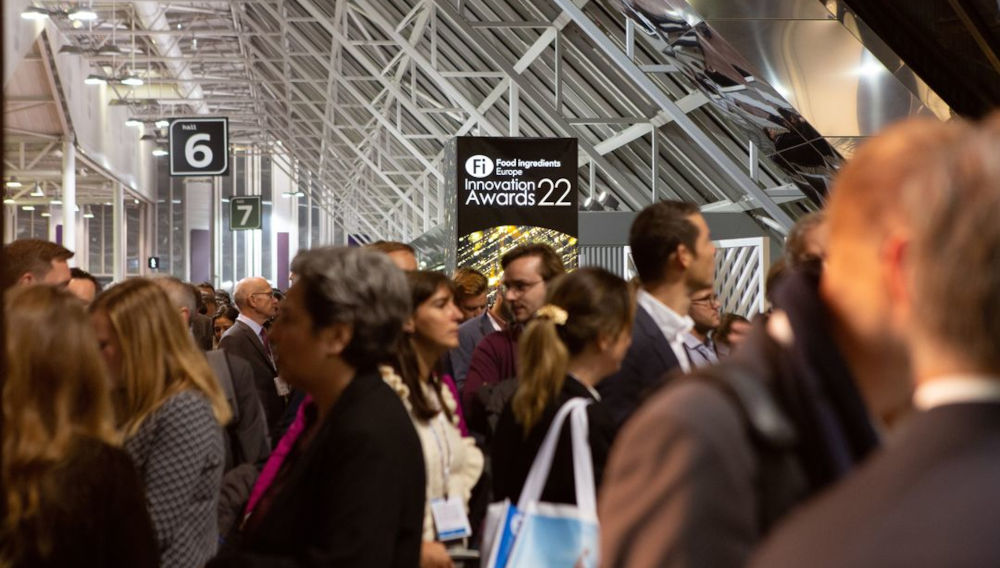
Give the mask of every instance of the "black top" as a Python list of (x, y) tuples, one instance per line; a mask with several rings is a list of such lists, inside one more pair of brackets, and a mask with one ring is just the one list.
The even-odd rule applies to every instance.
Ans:
[(158, 565), (158, 552), (139, 479), (130, 457), (123, 451), (91, 438), (80, 438), (66, 463), (47, 474), (41, 485), (41, 512), (33, 521), (21, 524), (14, 533), (0, 532), (0, 565), (9, 561), (12, 566), (47, 567), (51, 566), (154, 567)]
[(346, 388), (300, 454), (293, 449), (280, 476), (281, 482), (262, 517), (253, 521), (241, 540), (210, 563), (211, 567), (292, 566), (412, 567), (419, 565), (425, 499), (425, 470), (420, 441), (402, 402), (376, 371), (360, 372)]
[(632, 333), (632, 341), (618, 372), (601, 381), (597, 388), (609, 413), (618, 429), (651, 394), (668, 380), (668, 373), (681, 368), (676, 356), (666, 338), (651, 316), (641, 305), (637, 304)]
[[(525, 437), (522, 425), (516, 421), (510, 402), (504, 409), (499, 420), (492, 446), (492, 460), (494, 500), (509, 498), (514, 504), (518, 500), (532, 464), (559, 408), (570, 399), (580, 397), (596, 400), (590, 390), (572, 376), (567, 376), (558, 397), (547, 405), (540, 419)], [(553, 460), (551, 470), (541, 497), (544, 502), (576, 504), (576, 500), (571, 437), (569, 422), (565, 422), (563, 427)], [(587, 407), (589, 439), (594, 469), (595, 483), (599, 489), (608, 454), (615, 432), (613, 421), (603, 403), (595, 402)]]

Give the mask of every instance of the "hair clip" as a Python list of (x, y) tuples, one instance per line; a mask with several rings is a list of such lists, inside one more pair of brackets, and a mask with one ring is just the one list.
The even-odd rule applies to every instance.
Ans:
[(568, 313), (561, 307), (551, 304), (546, 304), (538, 310), (535, 315), (539, 318), (550, 319), (557, 325), (565, 325), (568, 318)]

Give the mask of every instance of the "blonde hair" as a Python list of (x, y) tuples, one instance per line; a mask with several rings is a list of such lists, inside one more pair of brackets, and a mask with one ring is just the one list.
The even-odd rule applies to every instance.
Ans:
[[(3, 444), (2, 477), (6, 506), (3, 530), (5, 538), (18, 538), (19, 527), (39, 515), (42, 497), (40, 489), (44, 479), (52, 470), (66, 462), (80, 436), (87, 436), (112, 444), (116, 443), (106, 370), (102, 363), (89, 319), (80, 301), (69, 293), (51, 286), (31, 286), (9, 290), (5, 297), (7, 378), (3, 388)], [(45, 538), (44, 534), (36, 534), (35, 538)]]
[(144, 421), (170, 397), (187, 389), (195, 390), (205, 396), (211, 404), (216, 420), (223, 425), (229, 421), (231, 413), (223, 392), (210, 368), (204, 355), (198, 349), (176, 310), (163, 290), (150, 280), (138, 278), (118, 284), (100, 295), (90, 307), (91, 313), (106, 313), (121, 346), (122, 369), (120, 373), (124, 389), (124, 398), (121, 402), (120, 430), (126, 438), (135, 434)]
[(601, 268), (587, 267), (558, 278), (549, 290), (547, 305), (538, 311), (519, 339), (518, 353), (519, 383), (511, 404), (515, 417), (524, 429), (525, 435), (537, 424), (550, 402), (556, 399), (563, 385), (571, 357), (577, 355), (601, 336), (616, 337), (625, 329), (631, 327), (634, 314), (634, 304), (630, 287), (623, 279)]

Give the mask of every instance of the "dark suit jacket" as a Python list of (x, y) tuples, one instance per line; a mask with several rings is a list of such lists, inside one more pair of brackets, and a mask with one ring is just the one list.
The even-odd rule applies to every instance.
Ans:
[(597, 387), (605, 405), (618, 428), (627, 420), (649, 394), (664, 383), (668, 372), (681, 367), (677, 358), (663, 334), (650, 315), (641, 305), (637, 305), (632, 334), (632, 342), (621, 365), (619, 372), (603, 380)]
[(939, 406), (912, 418), (886, 448), (839, 485), (793, 515), (760, 550), (753, 566), (953, 567), (1000, 566), (1000, 547), (995, 534), (1000, 523), (1000, 403), (965, 403)]
[(447, 359), (448, 370), (453, 378), (460, 393), (462, 393), (473, 353), (476, 347), (485, 336), (495, 332), (489, 313), (485, 311), (481, 316), (465, 322), (459, 328), (459, 346), (449, 351)]
[(225, 472), (243, 463), (249, 463), (261, 468), (269, 455), (271, 447), (266, 419), (253, 378), (252, 368), (246, 361), (221, 350), (206, 351), (206, 357), (222, 388), (232, 412), (230, 423), (226, 425), (226, 461)]
[(254, 382), (266, 417), (269, 435), (272, 443), (277, 443), (277, 436), (280, 421), (285, 409), (285, 400), (278, 394), (274, 379), (277, 375), (277, 371), (267, 354), (259, 338), (250, 327), (241, 321), (237, 321), (223, 336), (218, 347), (231, 355), (238, 357), (249, 363), (252, 369)]
[[(522, 425), (516, 421), (510, 403), (506, 406), (499, 420), (492, 444), (493, 484), (495, 501), (510, 498), (513, 503), (517, 502), (533, 462), (559, 408), (571, 398), (581, 397), (594, 400), (593, 396), (585, 386), (572, 377), (567, 377), (557, 399), (549, 403), (540, 419), (525, 437)], [(542, 501), (558, 503), (576, 504), (571, 436), (567, 421), (561, 433), (548, 479), (542, 494)], [(596, 401), (587, 407), (589, 440), (596, 484), (600, 486), (607, 457), (614, 435), (614, 424), (602, 403)]]
[(397, 394), (385, 383), (376, 370), (357, 374), (331, 409), (303, 453), (293, 449), (276, 482), (281, 484), (266, 510), (244, 537), (237, 550), (228, 551), (210, 563), (211, 567), (241, 567), (330, 566), (411, 568), (418, 565), (421, 546), (425, 497), (425, 469), (420, 442), (409, 416)]
[(211, 317), (198, 313), (192, 313), (190, 316), (190, 325), (191, 331), (196, 343), (201, 350), (206, 351), (213, 349), (214, 331)]

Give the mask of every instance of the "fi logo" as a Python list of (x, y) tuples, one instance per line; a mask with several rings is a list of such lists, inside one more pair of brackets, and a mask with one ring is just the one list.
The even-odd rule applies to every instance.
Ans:
[(489, 176), (494, 171), (494, 164), (492, 159), (484, 155), (474, 155), (467, 159), (465, 166), (466, 172), (471, 176), (477, 178), (483, 178)]

